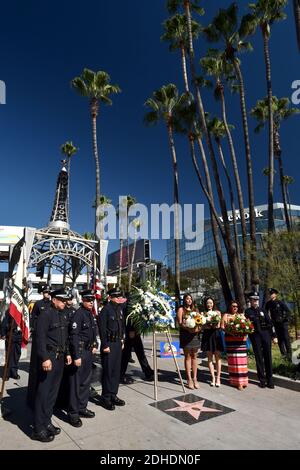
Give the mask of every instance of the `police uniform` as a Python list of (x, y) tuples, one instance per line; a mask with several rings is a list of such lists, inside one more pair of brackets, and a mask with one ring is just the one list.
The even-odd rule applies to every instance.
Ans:
[[(53, 439), (55, 435), (59, 433), (60, 429), (53, 426), (51, 422), (51, 417), (53, 413), (53, 409), (57, 396), (63, 373), (66, 356), (69, 355), (68, 328), (68, 322), (65, 314), (52, 304), (42, 315), (38, 316), (36, 324), (36, 344), (38, 363), (37, 386), (34, 409), (34, 432), (31, 438), (44, 442), (48, 442)], [(51, 292), (51, 297), (63, 301), (68, 297), (63, 289)], [(46, 371), (42, 369), (42, 365), (47, 360), (51, 361), (52, 366), (51, 370)]]
[(124, 348), (122, 352), (121, 371), (121, 383), (132, 383), (133, 381), (130, 377), (126, 377), (125, 375), (131, 355), (132, 347), (136, 354), (141, 367), (145, 375), (145, 379), (152, 381), (154, 378), (154, 374), (152, 369), (149, 364), (145, 353), (141, 335), (137, 333), (129, 317), (127, 321), (128, 314), (127, 305), (124, 312), (125, 317), (126, 333), (125, 339)]
[[(266, 311), (258, 306), (257, 308), (252, 306), (245, 310), (245, 317), (249, 319), (254, 325), (254, 332), (250, 335), (249, 335), (255, 357), (258, 378), (260, 382), (260, 387), (265, 387), (266, 381), (269, 388), (274, 388), (272, 374), (272, 337), (277, 337), (273, 330), (273, 326), (272, 321)], [(259, 299), (258, 293), (248, 295), (250, 298)]]
[[(81, 306), (73, 315), (70, 322), (70, 350), (73, 361), (81, 358), (81, 365), (78, 367), (73, 364), (70, 374), (70, 396), (68, 413), (70, 424), (76, 427), (81, 426), (80, 416), (90, 418), (94, 417), (95, 413), (87, 409), (91, 381), (92, 377), (93, 349), (98, 347), (97, 340), (97, 324), (94, 316), (91, 310)], [(94, 293), (90, 290), (81, 292), (82, 300), (94, 299)]]
[[(104, 407), (113, 411), (116, 405), (120, 406), (125, 405), (125, 402), (117, 397), (120, 379), (122, 350), (125, 334), (123, 311), (124, 306), (111, 300), (102, 309), (98, 317), (99, 332), (101, 341), (102, 370), (102, 393), (100, 403)], [(117, 289), (113, 289), (107, 292), (111, 299), (117, 297), (121, 297), (122, 293)], [(111, 352), (103, 352), (108, 346)]]
[[(34, 408), (37, 383), (38, 357), (37, 358), (36, 336), (36, 326), (37, 320), (42, 313), (43, 315), (45, 311), (50, 308), (51, 304), (51, 300), (47, 298), (43, 298), (35, 303), (32, 310), (30, 317), (31, 339), (32, 337), (31, 345), (31, 349), (30, 364), (28, 385), (27, 392), (27, 402), (30, 408)], [(46, 285), (42, 290), (42, 292), (50, 292), (50, 288)]]
[[(5, 345), (7, 354), (9, 335), (11, 327), (12, 326), (12, 336), (11, 349), (9, 354), (9, 358), (8, 371), (6, 379), (8, 380), (10, 377), (14, 379), (20, 379), (18, 372), (19, 361), (21, 355), (22, 335), (22, 331), (17, 325), (14, 319), (10, 315), (9, 311), (6, 311), (4, 319), (2, 325), (2, 336), (6, 337)], [(13, 327), (12, 325), (13, 321)]]
[[(288, 329), (288, 323), (290, 311), (285, 303), (277, 299), (270, 299), (265, 306), (266, 311), (270, 314), (276, 333), (278, 340), (278, 345), (282, 356), (290, 358), (292, 353)], [(269, 293), (272, 294), (273, 293), (278, 294), (278, 291), (275, 289), (269, 289)]]

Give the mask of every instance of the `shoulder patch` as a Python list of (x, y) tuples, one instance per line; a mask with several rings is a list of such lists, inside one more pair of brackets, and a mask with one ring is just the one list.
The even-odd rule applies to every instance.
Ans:
[(77, 327), (77, 323), (75, 322), (73, 322), (72, 327), (74, 329), (78, 328)]

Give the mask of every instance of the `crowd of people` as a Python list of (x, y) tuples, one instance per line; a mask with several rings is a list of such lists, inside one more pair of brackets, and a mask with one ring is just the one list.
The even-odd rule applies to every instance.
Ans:
[[(60, 408), (66, 410), (70, 426), (82, 427), (82, 418), (94, 418), (96, 413), (88, 409), (94, 359), (100, 343), (102, 370), (102, 394), (95, 397), (94, 403), (112, 412), (116, 406), (125, 406), (125, 401), (118, 396), (119, 383), (131, 384), (133, 380), (126, 372), (132, 349), (136, 352), (145, 380), (153, 381), (153, 371), (148, 362), (141, 337), (127, 317), (127, 301), (119, 288), (108, 290), (108, 302), (95, 310), (95, 294), (93, 290), (85, 290), (81, 292), (82, 304), (76, 309), (73, 304), (72, 294), (63, 289), (51, 291), (49, 287), (44, 286), (42, 300), (36, 302), (31, 313), (31, 329), (32, 335), (31, 354), (27, 401), (33, 412), (34, 418), (32, 439), (44, 442), (51, 442), (61, 430), (52, 423), (53, 408)], [(220, 313), (212, 297), (206, 297), (202, 314), (209, 316), (214, 311), (218, 322), (209, 326), (189, 327), (186, 319), (190, 312), (199, 312), (190, 293), (184, 296), (182, 305), (177, 312), (181, 347), (184, 353), (184, 362), (188, 389), (199, 389), (198, 376), (198, 350), (207, 353), (209, 371), (211, 376), (210, 386), (221, 387), (221, 355), (226, 349), (230, 384), (242, 391), (248, 384), (247, 349), (247, 335), (240, 336), (225, 334), (227, 324), (238, 315), (250, 320), (254, 326), (254, 332), (249, 336), (255, 357), (260, 387), (273, 388), (271, 342), (278, 342), (282, 355), (291, 359), (291, 348), (288, 330), (289, 310), (283, 302), (277, 299), (278, 291), (270, 288), (270, 299), (266, 304), (264, 309), (259, 306), (259, 296), (257, 292), (249, 294), (249, 306), (243, 313), (237, 301), (232, 301), (225, 314)], [(7, 378), (19, 379), (18, 367), (21, 351), (21, 335), (17, 326), (13, 325), (12, 343)], [(1, 335), (7, 338), (11, 325), (11, 316), (7, 314), (3, 322)], [(216, 371), (213, 360), (215, 357)]]

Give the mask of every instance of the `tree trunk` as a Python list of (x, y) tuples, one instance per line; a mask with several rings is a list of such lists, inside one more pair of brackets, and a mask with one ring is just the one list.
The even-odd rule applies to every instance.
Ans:
[(232, 56), (231, 61), (235, 70), (239, 85), (240, 103), (242, 118), (244, 138), (246, 159), (248, 188), (249, 210), (250, 228), (251, 250), (251, 283), (257, 291), (259, 286), (259, 281), (257, 257), (256, 229), (255, 218), (255, 206), (254, 191), (253, 178), (252, 163), (250, 145), (247, 114), (244, 83), (240, 67), (237, 61)]
[(245, 290), (250, 292), (251, 286), (251, 279), (249, 259), (249, 254), (247, 236), (247, 230), (245, 218), (245, 211), (244, 206), (243, 195), (238, 167), (234, 145), (231, 133), (228, 125), (227, 118), (224, 90), (222, 83), (220, 87), (220, 91), (222, 110), (222, 116), (229, 146), (232, 164), (236, 186), (239, 204), (239, 208), (241, 221), (241, 228), (243, 247), (243, 262), (244, 268)]
[[(96, 99), (92, 99), (91, 104), (92, 128), (93, 151), (94, 155), (95, 162), (96, 178), (96, 184), (95, 193), (96, 197), (95, 206), (95, 232), (96, 238), (100, 241), (102, 237), (102, 224), (100, 218), (99, 220), (100, 232), (98, 236), (97, 231), (98, 220), (97, 213), (97, 209), (99, 202), (101, 193), (100, 192), (100, 161), (98, 153), (97, 134), (97, 125), (96, 121), (98, 112), (98, 103)], [(98, 266), (99, 272), (101, 265), (101, 247), (99, 242), (98, 247), (99, 255), (98, 262)], [(101, 272), (100, 277), (101, 279)]]
[(229, 304), (232, 299), (232, 295), (228, 281), (223, 259), (221, 243), (219, 238), (218, 227), (219, 224), (220, 231), (224, 230), (221, 224), (216, 210), (214, 205), (213, 198), (213, 194), (209, 170), (204, 149), (200, 138), (199, 136), (197, 140), (201, 155), (205, 172), (207, 185), (207, 190), (205, 187), (199, 168), (196, 158), (196, 155), (194, 147), (194, 140), (190, 139), (191, 157), (192, 155), (193, 164), (201, 186), (203, 191), (207, 197), (210, 207), (210, 217), (214, 242), (216, 253), (217, 262), (221, 285), (224, 299), (227, 305)]
[(231, 205), (232, 214), (233, 220), (234, 234), (235, 242), (235, 246), (237, 254), (238, 262), (241, 270), (240, 248), (238, 235), (238, 231), (236, 217), (236, 213), (233, 188), (228, 170), (226, 164), (222, 148), (221, 143), (219, 139), (216, 139), (216, 143), (218, 148), (219, 153), (221, 162), (227, 181), (229, 189)]
[(274, 139), (274, 128), (272, 102), (272, 93), (271, 72), (271, 68), (269, 50), (269, 39), (266, 30), (267, 25), (262, 25), (262, 29), (264, 48), (264, 55), (266, 70), (267, 93), (268, 99), (269, 127), (269, 163), (268, 186), (268, 233), (272, 233), (275, 229), (274, 220)]
[(181, 49), (182, 67), (183, 76), (184, 82), (185, 92), (188, 93), (189, 93), (189, 87), (187, 71), (186, 56), (186, 52), (184, 47), (182, 44)]
[(123, 237), (122, 239), (123, 234), (120, 234), (120, 249), (119, 266), (119, 277), (118, 275), (119, 281), (118, 280), (119, 287), (121, 287), (122, 281), (122, 271), (123, 253)]
[(289, 216), (287, 196), (286, 190), (286, 186), (284, 180), (284, 174), (282, 156), (280, 141), (279, 132), (275, 123), (274, 124), (274, 152), (276, 157), (278, 161), (279, 174), (280, 180), (280, 184), (282, 196), (282, 199), (284, 207), (284, 212), (287, 229), (289, 233), (291, 230), (290, 216)]
[(300, 51), (300, 0), (293, 0), (294, 11), (295, 21), (296, 30), (298, 47)]
[(178, 306), (180, 303), (180, 250), (179, 229), (178, 210), (179, 198), (179, 194), (178, 171), (177, 160), (175, 146), (173, 135), (173, 130), (170, 118), (168, 124), (167, 122), (167, 127), (169, 139), (169, 143), (171, 152), (173, 168), (174, 186), (174, 198), (175, 208), (174, 212), (175, 226), (174, 234), (175, 242), (175, 295)]
[(135, 230), (134, 242), (133, 247), (131, 260), (130, 265), (129, 277), (128, 284), (128, 290), (130, 293), (131, 288), (133, 272), (133, 268), (135, 255), (136, 250), (137, 236), (137, 231)]

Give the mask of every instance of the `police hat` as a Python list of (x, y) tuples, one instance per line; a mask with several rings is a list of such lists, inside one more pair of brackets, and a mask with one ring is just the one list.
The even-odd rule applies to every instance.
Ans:
[(259, 293), (255, 291), (248, 294), (249, 299), (252, 299), (259, 300)]
[(90, 299), (94, 300), (95, 298), (95, 291), (91, 289), (87, 289), (80, 292), (80, 293), (82, 300), (85, 299)]
[(106, 293), (111, 297), (122, 297), (123, 295), (123, 294), (119, 287), (116, 287), (111, 289)]
[(272, 293), (277, 294), (279, 293), (277, 289), (273, 288), (270, 288), (269, 290), (269, 294), (274, 294)]
[(49, 292), (50, 294), (51, 290), (50, 286), (46, 285), (45, 285), (41, 287), (41, 292), (44, 293)]
[(65, 291), (66, 290), (62, 288), (50, 292), (50, 294), (51, 298), (55, 298), (62, 299), (66, 300), (69, 299), (69, 294)]

